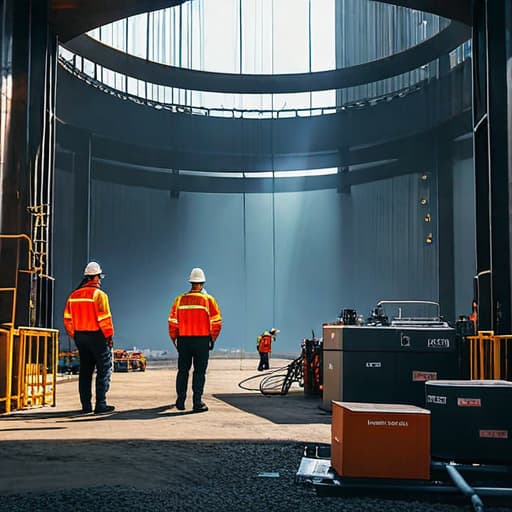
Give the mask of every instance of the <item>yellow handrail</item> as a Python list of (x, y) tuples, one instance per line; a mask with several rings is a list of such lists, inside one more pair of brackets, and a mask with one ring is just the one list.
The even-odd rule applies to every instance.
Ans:
[[(12, 349), (13, 341), (13, 329), (8, 329), (0, 328), (0, 358), (2, 365), (5, 364), (5, 381), (0, 384), (0, 404), (4, 403), (4, 412), (10, 412), (11, 408), (12, 382), (12, 363), (13, 353)], [(3, 338), (5, 338), (5, 346), (1, 347)]]
[(18, 272), (33, 273), (37, 271), (32, 268), (33, 241), (28, 235), (24, 234), (10, 235), (0, 234), (0, 239), (24, 239), (28, 243), (27, 262), (27, 269), (20, 269), (18, 265), (14, 272), (14, 287), (0, 288), (0, 292), (8, 292), (12, 293), (12, 303), (11, 318), (10, 322), (5, 322), (4, 324), (11, 328), (14, 328), (15, 322), (17, 297), (18, 281)]
[[(56, 385), (58, 358), (58, 330), (54, 329), (23, 327), (16, 329), (0, 329), (0, 360), (6, 364), (5, 381), (0, 381), (0, 405), (3, 405), (1, 412), (9, 412), (13, 409), (19, 409), (36, 406), (56, 404)], [(2, 338), (6, 339), (5, 347), (1, 346)]]
[(470, 366), (470, 379), (491, 379), (496, 380), (512, 378), (512, 368), (509, 368), (510, 341), (512, 341), (512, 335), (495, 335), (493, 331), (479, 331), (477, 335), (466, 336), (469, 342)]

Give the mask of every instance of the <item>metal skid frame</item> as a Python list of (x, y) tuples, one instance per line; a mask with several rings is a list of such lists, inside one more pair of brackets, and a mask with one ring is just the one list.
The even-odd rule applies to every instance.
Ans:
[(465, 496), (470, 502), (476, 512), (484, 511), (484, 507), (481, 496), (490, 500), (509, 503), (512, 496), (512, 466), (504, 465), (461, 464), (455, 462), (431, 461), (431, 479), (427, 481), (345, 477), (338, 475), (331, 466), (329, 445), (305, 446), (304, 454), (295, 477), (295, 482), (313, 486), (319, 496), (342, 497), (358, 495), (400, 498), (411, 498), (428, 500), (434, 498), (439, 501), (444, 501), (450, 498)]

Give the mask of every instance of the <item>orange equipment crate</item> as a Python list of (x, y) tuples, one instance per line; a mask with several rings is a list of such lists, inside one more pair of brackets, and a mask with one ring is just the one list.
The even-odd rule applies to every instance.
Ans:
[(430, 476), (430, 411), (411, 405), (340, 402), (332, 401), (331, 453), (331, 465), (338, 474), (345, 477), (372, 478), (412, 479), (428, 480)]

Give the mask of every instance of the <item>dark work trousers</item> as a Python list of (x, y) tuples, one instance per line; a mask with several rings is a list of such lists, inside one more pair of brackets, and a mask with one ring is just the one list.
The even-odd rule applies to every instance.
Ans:
[(268, 370), (269, 368), (269, 353), (267, 352), (263, 352), (259, 352), (260, 357), (260, 361), (258, 367), (258, 371)]
[(91, 332), (75, 332), (75, 336), (74, 340), (79, 352), (80, 361), (79, 384), (79, 391), (81, 403), (83, 408), (91, 408), (91, 390), (93, 373), (95, 368), (97, 372), (95, 385), (96, 402), (96, 406), (106, 404), (106, 394), (110, 386), (110, 382), (112, 369), (112, 351), (101, 331)]
[(178, 371), (176, 379), (177, 404), (184, 404), (186, 399), (188, 384), (189, 373), (192, 363), (194, 368), (192, 381), (193, 401), (194, 406), (201, 403), (205, 382), (205, 373), (208, 365), (209, 355), (209, 336), (184, 336), (178, 338), (177, 342), (178, 356)]

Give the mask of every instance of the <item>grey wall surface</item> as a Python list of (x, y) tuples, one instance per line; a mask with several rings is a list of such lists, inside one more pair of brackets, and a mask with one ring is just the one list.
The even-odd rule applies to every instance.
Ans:
[[(409, 299), (438, 300), (438, 268), (436, 243), (424, 244), (424, 211), (419, 203), (420, 179), (418, 173), (353, 187), (350, 194), (340, 194), (333, 190), (272, 194), (217, 194), (181, 193), (179, 199), (171, 198), (167, 191), (133, 187), (97, 181), (92, 183), (91, 258), (100, 261), (107, 275), (102, 285), (110, 296), (118, 346), (158, 349), (170, 348), (167, 332), (167, 317), (173, 298), (188, 289), (187, 277), (192, 267), (203, 266), (207, 277), (206, 289), (217, 298), (223, 314), (224, 327), (217, 345), (218, 350), (255, 351), (255, 338), (263, 330), (274, 326), (281, 328), (275, 351), (299, 353), (301, 340), (313, 331), (320, 337), (322, 323), (335, 320), (342, 308), (352, 308), (366, 317), (379, 299)], [(62, 328), (61, 314), (67, 295), (82, 277), (72, 275), (68, 248), (72, 246), (73, 207), (67, 191), (71, 190), (72, 174), (58, 170), (56, 180), (56, 326)], [(462, 208), (473, 208), (466, 200), (467, 191), (457, 188), (457, 198)], [(467, 287), (468, 268), (457, 271), (462, 288)], [(463, 290), (457, 295), (461, 304), (466, 303), (467, 291)], [(468, 240), (462, 238), (460, 251), (465, 252)]]

